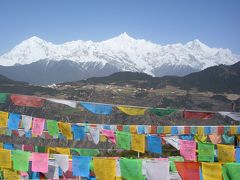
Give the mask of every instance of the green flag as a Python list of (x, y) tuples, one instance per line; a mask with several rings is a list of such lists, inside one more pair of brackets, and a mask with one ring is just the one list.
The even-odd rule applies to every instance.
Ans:
[(47, 125), (48, 133), (52, 136), (58, 136), (59, 134), (58, 122), (55, 120), (47, 120)]
[(198, 161), (213, 162), (214, 162), (214, 144), (208, 143), (206, 143), (198, 142)]
[(132, 180), (144, 180), (145, 178), (142, 174), (142, 160), (138, 159), (129, 159), (123, 158), (121, 159), (120, 160), (120, 166), (121, 172), (121, 176), (123, 179)]
[(118, 131), (116, 133), (116, 139), (117, 147), (123, 149), (130, 150), (131, 148), (131, 134), (126, 132)]
[(7, 95), (9, 94), (6, 93), (0, 93), (0, 103), (5, 103), (7, 99)]
[(177, 110), (175, 109), (162, 109), (152, 108), (154, 109), (150, 109), (149, 112), (157, 115), (158, 116), (162, 117), (165, 116), (169, 115)]
[[(224, 166), (222, 167), (226, 169), (226, 173), (228, 177), (228, 179), (235, 180), (239, 180), (240, 174), (240, 163), (227, 163), (223, 165)], [(224, 180), (227, 179), (226, 177)]]
[(85, 149), (79, 148), (72, 148), (70, 149), (77, 152), (82, 156), (96, 156), (100, 154), (99, 150), (97, 149), (87, 149), (83, 148)]
[(23, 171), (25, 172), (29, 170), (29, 160), (31, 153), (29, 152), (27, 152), (19, 150), (15, 150), (13, 151), (12, 152), (13, 168), (15, 170), (19, 171)]
[(177, 162), (184, 162), (184, 158), (181, 156), (177, 156), (173, 157), (169, 157), (170, 167), (170, 171), (173, 172), (177, 172), (175, 164), (175, 160)]

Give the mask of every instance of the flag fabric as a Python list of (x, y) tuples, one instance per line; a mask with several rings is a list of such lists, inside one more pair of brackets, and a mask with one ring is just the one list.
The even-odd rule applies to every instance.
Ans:
[(20, 150), (14, 150), (16, 151), (12, 151), (13, 168), (14, 170), (27, 172), (29, 169), (29, 160), (31, 153), (22, 151)]
[(32, 155), (31, 159), (32, 161), (32, 171), (35, 172), (44, 172), (42, 173), (48, 172), (48, 154), (46, 153), (39, 153), (33, 152)]
[(60, 154), (53, 154), (53, 156), (59, 166), (63, 172), (67, 172), (67, 171), (69, 168), (69, 157), (68, 155)]
[(85, 156), (72, 156), (72, 168), (73, 176), (89, 177), (90, 173), (90, 165), (91, 157)]
[(52, 102), (61, 104), (66, 105), (70, 107), (75, 108), (77, 107), (77, 102), (75, 101), (67, 100), (63, 100), (51, 98), (48, 98), (47, 100)]
[(217, 144), (218, 154), (218, 161), (221, 162), (234, 162), (235, 160), (235, 152), (234, 145), (227, 145), (221, 144)]
[(210, 141), (214, 144), (220, 144), (222, 141), (221, 135), (214, 134), (210, 134), (212, 135), (209, 135)]
[(131, 140), (132, 146), (132, 150), (143, 153), (145, 152), (145, 135), (133, 134), (132, 133)]
[(143, 180), (145, 179), (142, 173), (142, 160), (138, 159), (127, 159), (123, 158), (119, 160), (120, 164), (121, 173), (121, 177), (124, 179), (133, 180)]
[(60, 131), (63, 135), (64, 136), (68, 139), (66, 140), (72, 140), (73, 138), (73, 136), (71, 130), (71, 124), (69, 123), (62, 122), (58, 122), (58, 126)]
[(144, 108), (137, 108), (131, 107), (121, 106), (117, 106), (118, 109), (128, 115), (132, 115), (135, 116), (140, 115), (144, 115), (146, 109)]
[(0, 149), (0, 168), (9, 168), (9, 170), (12, 166), (11, 151), (12, 150)]
[(196, 159), (196, 142), (194, 141), (182, 140), (178, 141), (180, 142), (180, 153), (184, 158), (186, 160), (195, 161)]
[(116, 141), (114, 131), (110, 130), (108, 130), (102, 129), (102, 134), (108, 138), (112, 143), (116, 144)]
[(116, 139), (117, 147), (123, 149), (130, 150), (131, 148), (131, 134), (126, 132), (118, 131), (116, 133)]
[(47, 120), (47, 127), (49, 135), (53, 136), (54, 137), (58, 137), (59, 133), (58, 122), (55, 120)]
[(7, 93), (0, 93), (0, 103), (5, 103), (7, 101), (8, 95)]
[(114, 158), (100, 158), (94, 157), (93, 160), (94, 172), (96, 176), (96, 179), (105, 180), (115, 180), (116, 174), (116, 159)]
[(223, 168), (227, 169), (226, 170), (226, 173), (228, 177), (228, 179), (233, 180), (239, 180), (240, 174), (240, 170), (239, 172), (240, 168), (240, 163), (225, 163), (224, 165), (223, 163)]
[(184, 119), (209, 119), (213, 118), (215, 114), (210, 112), (199, 112), (187, 111), (183, 111), (183, 115)]
[(223, 142), (226, 144), (234, 144), (235, 140), (235, 136), (228, 136), (227, 134), (223, 134), (222, 137)]
[(236, 151), (235, 149), (236, 153), (235, 151), (236, 162), (239, 163), (240, 163), (240, 147), (236, 147)]
[(100, 154), (100, 151), (97, 149), (93, 149), (79, 148), (72, 148), (70, 149), (77, 152), (82, 156), (92, 156), (92, 157), (96, 156)]
[(74, 124), (73, 126), (72, 124), (72, 129), (74, 140), (78, 141), (79, 140), (84, 140), (85, 136), (85, 126), (81, 126)]
[(90, 125), (89, 130), (89, 131), (91, 138), (92, 138), (94, 143), (97, 144), (99, 143), (100, 137), (100, 130), (98, 126), (96, 127), (91, 127)]
[(221, 163), (204, 163), (203, 161), (202, 166), (202, 171), (203, 179), (206, 180), (222, 180), (222, 168)]
[(112, 105), (102, 104), (92, 103), (84, 102), (80, 102), (81, 105), (89, 111), (94, 114), (97, 114), (108, 115), (112, 113)]
[(161, 117), (169, 115), (177, 111), (175, 110), (177, 109), (162, 109), (152, 108), (154, 109), (150, 109), (149, 112), (158, 116)]
[(41, 136), (42, 135), (45, 123), (45, 119), (41, 118), (33, 118), (32, 129), (32, 134), (37, 136)]
[(10, 113), (9, 116), (8, 122), (8, 126), (9, 130), (18, 130), (19, 125), (21, 118), (22, 117), (18, 114), (16, 114)]
[(206, 143), (198, 142), (198, 161), (214, 162), (214, 144)]
[(175, 162), (176, 168), (179, 174), (183, 180), (198, 180), (200, 179), (199, 168), (200, 164), (197, 162)]
[(32, 125), (32, 117), (30, 116), (22, 115), (22, 122), (21, 120), (22, 127), (23, 127), (25, 132), (29, 131)]
[(7, 180), (20, 180), (20, 176), (17, 171), (15, 171), (11, 169), (4, 169), (3, 171), (4, 179)]
[(162, 142), (161, 138), (157, 137), (159, 136), (154, 136), (148, 135), (147, 138), (147, 143), (148, 151), (155, 153), (157, 153), (161, 154), (162, 152)]
[(34, 107), (38, 108), (36, 107), (42, 107), (44, 104), (44, 99), (36, 97), (30, 96), (20, 95), (16, 95), (12, 94), (10, 97), (11, 100), (15, 105), (20, 106)]
[(170, 171), (173, 172), (177, 172), (177, 171), (176, 167), (175, 162), (184, 162), (184, 158), (181, 156), (174, 156), (172, 157), (168, 157), (170, 164)]
[(0, 128), (4, 128), (7, 127), (8, 123), (8, 117), (9, 113), (7, 112), (0, 111)]

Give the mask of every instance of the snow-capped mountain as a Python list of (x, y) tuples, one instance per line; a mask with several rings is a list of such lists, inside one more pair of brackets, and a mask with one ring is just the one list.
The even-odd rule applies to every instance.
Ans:
[[(114, 38), (100, 42), (86, 41), (81, 41), (81, 40), (63, 43), (64, 44), (55, 44), (46, 41), (34, 36), (24, 41), (15, 47), (10, 51), (0, 56), (0, 65), (5, 66), (25, 66), (32, 63), (36, 64), (39, 60), (44, 65), (45, 72), (49, 65), (53, 66), (59, 64), (68, 62), (77, 70), (85, 71), (86, 76), (76, 78), (79, 79), (90, 77), (94, 75), (109, 75), (105, 74), (97, 73), (97, 71), (102, 71), (107, 65), (108, 69), (107, 72), (125, 71), (144, 72), (155, 76), (172, 75), (185, 75), (195, 71), (199, 71), (211, 66), (222, 64), (230, 65), (235, 63), (240, 60), (240, 56), (232, 53), (229, 49), (215, 48), (211, 48), (204, 44), (198, 40), (194, 40), (184, 44), (159, 45), (142, 39), (135, 39), (127, 35), (127, 33), (123, 33)], [(94, 74), (88, 74), (94, 71)], [(2, 70), (1, 68), (0, 73), (1, 75)], [(16, 79), (19, 80), (25, 80), (23, 79)]]

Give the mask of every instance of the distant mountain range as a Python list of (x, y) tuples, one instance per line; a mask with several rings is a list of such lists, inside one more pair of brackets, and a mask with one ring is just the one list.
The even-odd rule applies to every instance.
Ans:
[(173, 75), (182, 76), (205, 69), (209, 67), (221, 64), (230, 65), (240, 61), (240, 56), (232, 53), (229, 49), (215, 48), (211, 48), (204, 44), (198, 40), (194, 40), (184, 44), (178, 43), (164, 46), (141, 39), (135, 39), (124, 33), (116, 37), (101, 42), (85, 41), (78, 40), (61, 44), (54, 44), (41, 39), (37, 37), (33, 37), (26, 40), (19, 44), (10, 51), (0, 56), (0, 74), (4, 75), (14, 80), (23, 81), (35, 84), (48, 84), (80, 80), (95, 76), (99, 77), (109, 75), (115, 72), (125, 71), (146, 73), (153, 76), (160, 77), (167, 75)]
[[(90, 84), (113, 84), (123, 86), (127, 85), (131, 85), (135, 87), (144, 88), (162, 88), (168, 85), (172, 86), (179, 87), (185, 90), (195, 88), (201, 91), (209, 91), (217, 93), (233, 93), (240, 94), (240, 62), (230, 65), (221, 65), (210, 67), (206, 69), (199, 72), (192, 73), (183, 77), (172, 76), (156, 77), (143, 73), (133, 72), (118, 72), (108, 76), (104, 77), (95, 77), (84, 80), (73, 82), (68, 82), (60, 84), (62, 85), (67, 85), (75, 87)], [(56, 92), (56, 90), (51, 88), (38, 86), (34, 86), (27, 83), (14, 81), (4, 76), (0, 75), (0, 92), (12, 92), (26, 94), (32, 94), (36, 92), (50, 94), (54, 95)]]

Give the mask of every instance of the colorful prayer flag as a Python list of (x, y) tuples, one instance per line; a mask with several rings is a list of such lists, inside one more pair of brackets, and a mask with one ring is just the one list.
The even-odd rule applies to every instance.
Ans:
[(148, 135), (147, 138), (147, 143), (148, 151), (155, 153), (157, 153), (161, 154), (162, 152), (162, 142), (161, 138), (157, 137), (159, 136), (154, 136)]
[(221, 163), (202, 163), (202, 173), (204, 180), (222, 180), (222, 168)]
[(138, 159), (129, 159), (123, 158), (119, 160), (120, 162), (121, 176), (123, 179), (134, 180), (143, 180), (145, 179), (142, 173), (142, 160)]
[(116, 174), (116, 159), (114, 158), (100, 158), (94, 157), (93, 160), (94, 168), (94, 172), (96, 176), (96, 179), (105, 180), (115, 180)]
[(73, 176), (89, 177), (90, 173), (90, 165), (91, 157), (85, 156), (72, 156), (72, 168)]
[(44, 99), (43, 99), (36, 97), (30, 96), (20, 95), (16, 95), (12, 94), (10, 98), (11, 98), (11, 100), (15, 105), (20, 106), (36, 107), (42, 107), (44, 103)]
[(29, 159), (31, 155), (31, 153), (22, 151), (20, 150), (14, 150), (16, 151), (12, 151), (13, 168), (14, 170), (27, 172), (29, 169)]
[(92, 103), (84, 102), (80, 102), (81, 105), (89, 111), (93, 113), (93, 114), (97, 114), (108, 115), (112, 113), (112, 105), (102, 104)]
[(218, 152), (218, 161), (221, 162), (234, 162), (235, 158), (235, 152), (234, 145), (227, 145), (221, 144), (217, 144)]
[(46, 153), (37, 153), (33, 152), (32, 155), (31, 159), (32, 161), (32, 171), (35, 172), (44, 172), (42, 173), (48, 172), (48, 154)]
[(198, 161), (214, 162), (214, 144), (206, 143), (198, 142)]
[(58, 122), (58, 125), (59, 129), (64, 136), (69, 140), (72, 140), (73, 138), (73, 136), (71, 130), (71, 124), (69, 123), (62, 122)]
[(118, 109), (123, 112), (127, 114), (127, 115), (131, 115), (135, 116), (140, 115), (144, 115), (146, 109), (144, 108), (137, 108), (131, 107), (121, 106), (117, 106)]
[(131, 141), (132, 143), (132, 150), (143, 153), (145, 152), (145, 135), (133, 134), (132, 135)]
[(126, 132), (118, 131), (116, 133), (116, 139), (117, 147), (123, 149), (130, 150), (131, 148), (131, 134)]

